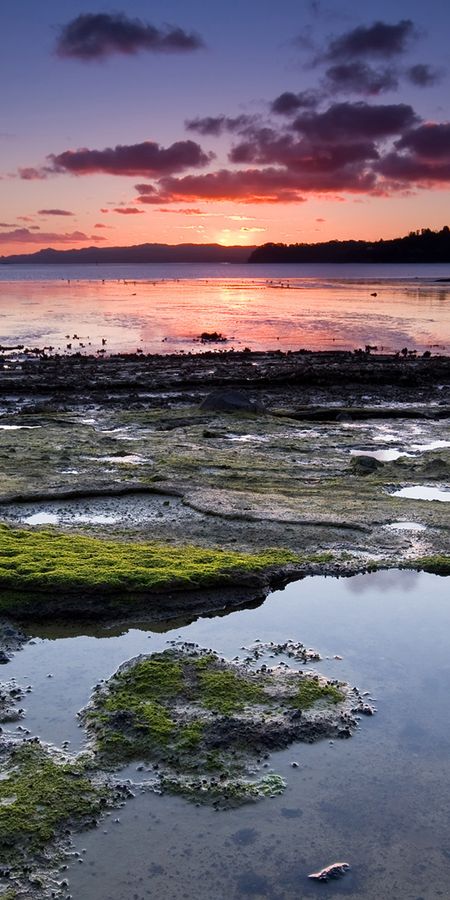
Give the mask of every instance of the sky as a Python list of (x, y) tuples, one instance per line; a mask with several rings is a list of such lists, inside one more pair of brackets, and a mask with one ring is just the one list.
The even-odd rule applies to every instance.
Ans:
[(231, 0), (206, 4), (203, 0), (131, 0), (119, 6), (98, 5), (92, 0), (7, 0), (2, 4), (0, 42), (1, 97), (0, 102), (0, 255), (33, 252), (45, 247), (121, 246), (147, 242), (257, 245), (268, 241), (292, 243), (355, 238), (371, 240), (398, 236), (424, 227), (438, 229), (449, 223), (450, 151), (449, 54), (450, 6), (440, 0), (354, 3), (337, 0)]

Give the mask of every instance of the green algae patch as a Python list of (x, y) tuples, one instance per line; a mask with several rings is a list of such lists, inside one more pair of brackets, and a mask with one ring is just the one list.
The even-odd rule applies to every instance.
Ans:
[(356, 714), (365, 706), (357, 690), (315, 674), (283, 666), (255, 669), (247, 664), (227, 661), (211, 651), (202, 650), (192, 644), (183, 644), (159, 653), (138, 657), (123, 664), (107, 683), (97, 685), (87, 708), (80, 713), (89, 735), (97, 765), (118, 767), (133, 759), (152, 763), (158, 790), (181, 794), (189, 799), (229, 806), (273, 795), (283, 789), (283, 782), (278, 775), (272, 778), (258, 776), (261, 759), (269, 751), (283, 748), (296, 741), (310, 742), (326, 737), (349, 737), (357, 724)]
[(444, 576), (450, 576), (450, 556), (440, 555), (433, 556), (421, 557), (413, 561), (410, 567), (424, 571), (428, 573)]
[(226, 715), (242, 710), (249, 704), (259, 704), (267, 702), (267, 697), (262, 686), (245, 680), (241, 675), (235, 672), (227, 670), (223, 671), (201, 671), (199, 677), (199, 685), (202, 701), (206, 709)]
[(2, 767), (0, 777), (0, 865), (7, 865), (34, 857), (41, 852), (68, 826), (93, 822), (110, 799), (110, 792), (107, 786), (94, 784), (85, 773), (81, 763), (59, 761), (39, 744), (27, 743), (14, 748)]
[(321, 700), (334, 704), (344, 701), (344, 694), (336, 685), (328, 683), (321, 683), (317, 677), (313, 677), (309, 679), (303, 679), (299, 686), (295, 696), (292, 699), (292, 704), (300, 709), (309, 709)]
[(298, 562), (298, 557), (293, 552), (273, 549), (251, 554), (232, 550), (210, 549), (190, 545), (177, 546), (155, 542), (146, 543), (103, 539), (76, 534), (62, 534), (55, 531), (15, 529), (2, 525), (0, 529), (0, 589), (4, 592), (0, 598), (0, 610), (7, 611), (14, 601), (7, 591), (25, 592), (58, 590), (72, 594), (79, 591), (128, 594), (212, 587), (262, 575), (268, 570)]

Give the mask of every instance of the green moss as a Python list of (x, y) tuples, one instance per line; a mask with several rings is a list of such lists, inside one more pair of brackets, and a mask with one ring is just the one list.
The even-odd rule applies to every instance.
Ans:
[(304, 678), (298, 687), (296, 693), (291, 700), (291, 705), (301, 709), (308, 709), (318, 702), (322, 700), (335, 704), (344, 701), (344, 694), (335, 685), (329, 684), (322, 684), (313, 678)]
[(444, 576), (450, 575), (450, 556), (440, 555), (432, 556), (422, 557), (411, 562), (410, 567), (413, 568), (422, 570), (429, 573)]
[(201, 701), (206, 708), (225, 715), (229, 715), (241, 710), (248, 704), (262, 704), (269, 701), (261, 685), (252, 682), (233, 671), (225, 670), (223, 671), (201, 671), (199, 676)]
[(94, 819), (108, 800), (107, 788), (94, 786), (85, 773), (81, 764), (73, 763), (60, 764), (39, 745), (26, 744), (16, 748), (3, 768), (0, 780), (0, 864), (11, 864), (12, 858), (42, 850), (54, 837), (60, 828), (70, 822), (81, 822)]
[[(280, 566), (297, 561), (298, 557), (292, 552), (280, 550), (269, 550), (253, 554), (224, 550), (214, 550), (193, 546), (176, 546), (159, 543), (133, 543), (125, 541), (115, 541), (45, 530), (19, 530), (0, 525), (0, 588), (27, 592), (60, 589), (68, 592), (101, 590), (111, 593), (127, 593), (201, 587), (230, 582), (238, 576), (261, 572), (271, 566)], [(0, 599), (0, 609), (5, 610), (11, 601), (7, 594)]]
[(182, 684), (182, 663), (177, 660), (164, 659), (160, 653), (138, 662), (133, 667), (117, 674), (117, 695), (123, 692), (126, 696), (125, 702), (129, 703), (131, 698), (139, 698), (156, 700), (165, 697), (176, 696), (180, 691)]
[(175, 746), (176, 751), (183, 753), (185, 751), (197, 749), (203, 736), (204, 724), (199, 720), (194, 720), (180, 729), (179, 735), (176, 741)]

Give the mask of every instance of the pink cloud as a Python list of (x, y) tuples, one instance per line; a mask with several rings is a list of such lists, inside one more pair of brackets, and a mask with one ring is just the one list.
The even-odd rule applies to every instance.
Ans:
[[(62, 244), (69, 243), (82, 243), (95, 239), (78, 230), (71, 233), (47, 233), (43, 232), (35, 233), (29, 229), (25, 228), (21, 228), (6, 232), (0, 233), (0, 243), (8, 244), (11, 243), (32, 243), (45, 244), (58, 243)], [(95, 240), (100, 240), (100, 237), (96, 237)]]
[(141, 210), (135, 207), (116, 207), (112, 211), (124, 215), (129, 215), (140, 214), (144, 213), (144, 210)]

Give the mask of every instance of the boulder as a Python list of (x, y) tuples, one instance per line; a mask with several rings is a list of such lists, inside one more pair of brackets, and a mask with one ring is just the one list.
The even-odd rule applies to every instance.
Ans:
[(250, 413), (257, 414), (265, 411), (262, 407), (252, 401), (248, 395), (242, 392), (229, 388), (225, 388), (214, 391), (206, 396), (200, 405), (201, 409), (221, 412), (234, 413)]

